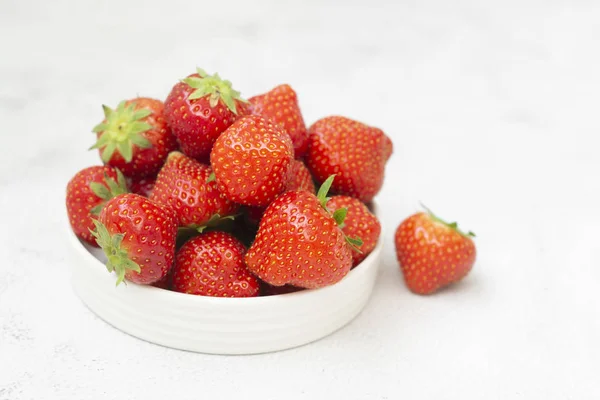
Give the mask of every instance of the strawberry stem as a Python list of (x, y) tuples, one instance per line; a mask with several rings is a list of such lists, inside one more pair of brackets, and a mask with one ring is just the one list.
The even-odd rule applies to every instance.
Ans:
[(444, 220), (436, 215), (427, 207), (423, 204), (421, 202), (421, 207), (425, 210), (432, 219), (433, 220), (444, 225), (457, 232), (463, 236), (468, 237), (476, 237), (475, 233), (471, 231), (469, 231), (466, 233), (459, 229), (458, 227), (458, 223), (456, 222), (450, 222), (450, 223)]

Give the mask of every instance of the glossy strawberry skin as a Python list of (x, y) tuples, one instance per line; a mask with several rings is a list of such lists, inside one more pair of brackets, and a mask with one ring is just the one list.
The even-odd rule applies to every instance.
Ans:
[(309, 148), (306, 158), (307, 165), (317, 181), (322, 182), (333, 174), (337, 175), (331, 190), (335, 193), (355, 197), (366, 203), (372, 200), (383, 184), (385, 165), (393, 150), (391, 141), (381, 130), (344, 117), (333, 116), (324, 118), (314, 123), (309, 129)]
[(402, 270), (406, 284), (411, 291), (418, 294), (431, 294), (443, 287), (463, 279), (472, 269), (476, 256), (476, 249), (473, 240), (442, 223), (435, 221), (428, 213), (422, 212), (413, 215), (402, 222), (396, 230), (395, 239), (397, 258)]
[(296, 158), (302, 157), (306, 152), (308, 145), (308, 133), (298, 103), (296, 92), (288, 84), (283, 84), (264, 94), (252, 97), (248, 100), (251, 106), (250, 109), (253, 114), (262, 116), (276, 124), (286, 132), (290, 137), (293, 143)]
[(175, 213), (167, 207), (162, 206), (144, 197), (134, 194), (123, 194), (108, 201), (102, 210), (98, 219), (107, 229), (111, 235), (124, 234), (121, 247), (126, 249), (129, 259), (138, 264), (141, 272), (129, 271), (125, 274), (125, 278), (132, 282), (140, 284), (153, 284), (164, 278), (173, 266), (175, 251), (175, 242), (177, 231), (177, 224)]
[(210, 166), (201, 163), (179, 152), (173, 152), (169, 156), (165, 164), (158, 175), (150, 198), (154, 201), (171, 207), (176, 213), (180, 226), (201, 226), (209, 220), (213, 215), (218, 214), (222, 217), (235, 214), (240, 207), (226, 198), (218, 189), (216, 181), (206, 182), (213, 171)]
[(228, 233), (213, 231), (195, 237), (186, 242), (177, 253), (173, 274), (172, 289), (179, 292), (197, 295), (219, 297), (253, 297), (259, 295), (259, 282), (248, 270), (244, 263), (244, 255), (246, 250), (242, 243)]
[[(167, 123), (176, 138), (183, 153), (202, 162), (207, 162), (213, 145), (218, 136), (224, 131), (237, 119), (239, 115), (230, 110), (220, 99), (214, 108), (210, 105), (209, 97), (189, 100), (189, 96), (194, 92), (194, 88), (183, 82), (179, 82), (172, 89), (165, 102), (165, 115)], [(242, 113), (247, 112), (242, 102), (237, 102)], [(190, 77), (199, 77), (199, 74), (191, 74)]]
[[(289, 169), (287, 181), (283, 192), (300, 190), (304, 190), (314, 194), (316, 191), (312, 177), (304, 163), (299, 160), (292, 160)], [(258, 226), (266, 207), (246, 207), (246, 219), (249, 224), (253, 226)]]
[(137, 179), (130, 181), (129, 188), (131, 192), (149, 198), (151, 194), (155, 184), (155, 178), (140, 178), (142, 179)]
[(245, 116), (236, 121), (217, 139), (211, 153), (211, 164), (215, 174), (219, 189), (231, 201), (250, 206), (264, 207), (274, 200), (284, 189), (287, 182), (289, 166), (293, 158), (293, 146), (289, 136), (269, 121), (259, 116)]
[(369, 255), (376, 246), (381, 232), (381, 226), (376, 216), (370, 212), (366, 205), (355, 198), (347, 196), (334, 196), (328, 201), (327, 206), (331, 212), (343, 208), (348, 209), (342, 230), (348, 237), (357, 238), (361, 239), (363, 243), (359, 248), (362, 252), (352, 251), (353, 266), (357, 266), (361, 262)]
[(108, 166), (92, 166), (79, 171), (69, 182), (67, 186), (66, 201), (66, 206), (70, 224), (73, 231), (77, 236), (91, 245), (98, 247), (95, 239), (89, 231), (95, 229), (92, 220), (93, 216), (91, 210), (95, 207), (105, 202), (91, 190), (90, 183), (95, 182), (106, 186), (105, 181), (105, 174), (109, 177), (116, 180), (117, 176), (116, 170)]
[[(124, 159), (118, 151), (114, 152), (111, 158), (106, 164), (122, 171), (125, 176), (134, 178), (153, 177), (159, 171), (167, 156), (170, 152), (177, 149), (177, 142), (166, 122), (164, 116), (164, 104), (159, 100), (141, 97), (126, 101), (126, 105), (134, 104), (136, 110), (146, 109), (152, 113), (141, 121), (151, 125), (151, 129), (141, 134), (150, 142), (152, 146), (146, 149), (135, 146), (133, 148), (133, 158), (129, 163)], [(99, 139), (104, 133), (96, 134)], [(104, 149), (99, 149), (100, 156)]]
[(352, 262), (351, 250), (347, 245), (343, 234), (330, 214), (322, 208), (316, 196), (305, 191), (291, 191), (283, 194), (268, 206), (261, 220), (256, 238), (246, 255), (245, 260), (249, 270), (267, 283), (276, 286), (288, 284), (304, 288), (318, 288), (334, 284), (343, 278), (351, 268)]

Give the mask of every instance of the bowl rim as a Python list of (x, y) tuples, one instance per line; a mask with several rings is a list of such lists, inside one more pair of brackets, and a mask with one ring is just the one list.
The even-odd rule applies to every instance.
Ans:
[[(325, 294), (329, 291), (335, 290), (346, 281), (350, 279), (357, 279), (362, 275), (371, 267), (378, 263), (373, 261), (383, 249), (383, 224), (379, 221), (382, 229), (375, 247), (360, 264), (353, 268), (339, 281), (332, 285), (316, 289), (306, 289), (296, 292), (275, 295), (248, 297), (218, 297), (186, 294), (149, 285), (142, 285), (131, 282), (124, 282), (127, 289), (134, 288), (134, 291), (140, 291), (140, 294), (156, 296), (156, 300), (164, 299), (164, 301), (178, 301), (212, 303), (220, 305), (235, 306), (239, 306), (243, 304), (252, 305), (260, 305), (262, 302), (267, 304), (283, 300), (300, 300), (309, 296), (314, 296), (318, 294)], [(70, 243), (85, 260), (85, 266), (72, 266), (87, 268), (92, 265), (97, 269), (101, 268), (104, 272), (108, 272), (104, 264), (90, 252), (81, 240), (76, 235), (73, 231), (67, 219), (67, 228)], [(373, 204), (373, 214), (377, 215), (378, 208), (376, 204)]]

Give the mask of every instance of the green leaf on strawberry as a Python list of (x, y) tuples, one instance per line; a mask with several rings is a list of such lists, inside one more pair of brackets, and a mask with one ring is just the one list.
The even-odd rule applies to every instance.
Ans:
[[(336, 210), (332, 213), (327, 207), (327, 203), (331, 198), (327, 196), (328, 192), (334, 181), (336, 175), (334, 174), (326, 179), (319, 189), (317, 194), (317, 198), (322, 207), (330, 214), (331, 214), (337, 224), (339, 229), (343, 229), (345, 226), (344, 221), (347, 215), (348, 209), (349, 208), (343, 207)], [(344, 232), (344, 239), (353, 251), (363, 254), (359, 247), (363, 245), (363, 241), (359, 238), (348, 237)]]
[(117, 179), (116, 181), (105, 172), (104, 175), (104, 179), (105, 185), (99, 182), (91, 182), (89, 186), (93, 193), (101, 199), (103, 200), (102, 202), (91, 209), (90, 211), (92, 215), (98, 215), (106, 202), (112, 198), (124, 193), (129, 193), (127, 186), (126, 179), (120, 170), (115, 168)]
[(476, 237), (476, 235), (473, 231), (464, 232), (458, 228), (458, 223), (456, 222), (447, 222), (433, 213), (430, 209), (423, 204), (421, 202), (421, 207), (427, 212), (432, 219), (433, 220), (442, 224), (446, 226), (455, 231), (461, 235), (467, 237)]
[(330, 198), (327, 195), (335, 178), (336, 174), (333, 174), (328, 177), (323, 183), (320, 187), (317, 194), (317, 198), (324, 209), (328, 211), (326, 204)]
[(353, 238), (346, 235), (344, 235), (346, 241), (354, 251), (355, 251), (362, 254), (362, 252), (359, 247), (363, 245), (363, 241), (359, 238)]
[(346, 217), (348, 209), (346, 208), (341, 208), (336, 210), (333, 214), (333, 217), (336, 222), (337, 223), (339, 228), (342, 229), (344, 224), (344, 221)]
[(236, 100), (243, 102), (248, 102), (241, 97), (240, 92), (233, 89), (230, 81), (221, 79), (217, 72), (213, 75), (208, 74), (203, 70), (197, 67), (197, 73), (199, 77), (192, 76), (181, 80), (195, 90), (190, 95), (187, 99), (192, 100), (209, 96), (209, 103), (211, 107), (216, 107), (220, 99), (227, 107), (227, 108), (237, 115), (238, 112), (236, 104)]
[(126, 272), (131, 271), (135, 271), (139, 273), (141, 270), (140, 266), (135, 262), (130, 259), (127, 251), (121, 247), (121, 244), (125, 234), (119, 233), (111, 236), (106, 226), (97, 220), (93, 220), (96, 229), (91, 232), (98, 244), (103, 250), (107, 258), (106, 267), (109, 272), (116, 272), (118, 278), (116, 282), (117, 287), (124, 280)]
[(126, 101), (122, 101), (115, 110), (103, 104), (105, 120), (93, 128), (93, 133), (102, 133), (94, 145), (90, 149), (97, 149), (104, 148), (101, 155), (104, 163), (108, 162), (111, 158), (115, 151), (119, 152), (126, 162), (130, 162), (133, 157), (133, 146), (135, 145), (141, 148), (149, 148), (153, 146), (148, 139), (141, 135), (142, 133), (152, 129), (151, 124), (140, 121), (151, 114), (151, 110), (143, 109), (135, 110), (135, 104), (126, 105)]
[(215, 214), (211, 216), (209, 220), (202, 225), (197, 227), (192, 227), (195, 229), (200, 233), (203, 233), (206, 229), (211, 228), (218, 227), (223, 223), (228, 220), (233, 221), (239, 214), (223, 216), (222, 218), (219, 214)]

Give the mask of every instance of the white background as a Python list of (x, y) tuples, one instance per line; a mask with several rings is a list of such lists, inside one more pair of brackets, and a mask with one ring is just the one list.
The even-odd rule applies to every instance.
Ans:
[[(600, 160), (598, 153), (600, 129), (600, 2), (555, 1), (397, 1), (302, 2), (198, 1), (80, 2), (0, 0), (0, 8), (0, 336), (0, 399), (92, 398), (131, 399), (320, 399), (600, 399), (600, 234)], [(307, 124), (327, 114), (342, 114), (383, 128), (394, 140), (395, 152), (388, 165), (386, 185), (377, 198), (382, 207), (386, 239), (384, 259), (374, 295), (363, 313), (352, 323), (326, 339), (298, 349), (261, 356), (227, 357), (195, 354), (159, 347), (120, 333), (91, 314), (72, 292), (66, 262), (64, 191), (68, 179), (81, 168), (100, 163), (96, 153), (85, 151), (94, 142), (90, 129), (102, 119), (101, 103), (112, 105), (138, 94), (164, 98), (175, 82), (198, 66), (230, 79), (247, 97), (287, 81), (297, 90)], [(418, 209), (420, 200), (441, 215), (477, 232), (478, 259), (472, 274), (463, 282), (430, 298), (408, 293), (395, 260), (392, 237), (397, 223)]]

